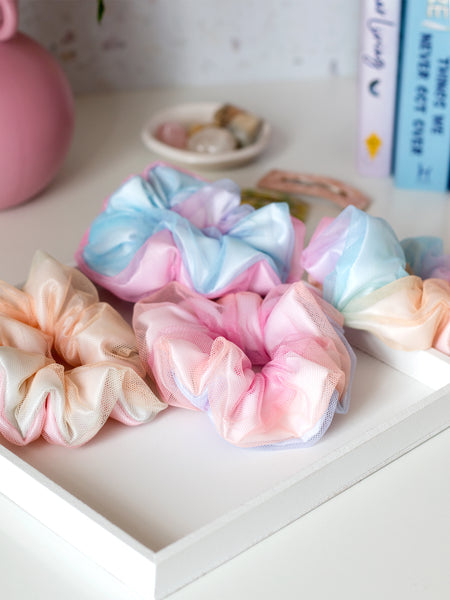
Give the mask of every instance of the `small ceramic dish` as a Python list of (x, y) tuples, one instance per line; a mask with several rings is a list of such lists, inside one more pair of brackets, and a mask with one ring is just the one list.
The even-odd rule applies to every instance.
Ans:
[(271, 126), (265, 121), (255, 142), (249, 146), (217, 154), (202, 153), (181, 149), (167, 145), (156, 138), (155, 133), (160, 124), (170, 121), (176, 121), (188, 125), (195, 123), (208, 123), (213, 121), (214, 114), (224, 103), (204, 102), (183, 104), (160, 110), (151, 117), (142, 130), (141, 136), (144, 143), (150, 150), (170, 160), (187, 165), (213, 169), (227, 168), (241, 165), (251, 161), (261, 154), (268, 144), (271, 132)]

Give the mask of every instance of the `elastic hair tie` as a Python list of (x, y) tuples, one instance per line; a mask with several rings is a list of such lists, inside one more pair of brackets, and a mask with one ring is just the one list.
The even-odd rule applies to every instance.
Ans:
[(250, 290), (264, 295), (275, 285), (300, 279), (302, 275), (299, 258), (304, 239), (304, 224), (290, 215), (288, 205), (284, 203), (273, 203), (257, 210), (247, 204), (241, 204), (240, 190), (236, 184), (227, 179), (210, 183), (182, 170), (163, 163), (154, 163), (142, 174), (131, 177), (107, 199), (102, 210), (84, 235), (76, 254), (76, 260), (81, 270), (92, 280), (122, 299), (134, 302), (161, 288), (172, 281), (177, 281), (210, 298), (215, 298), (232, 291)]
[[(433, 242), (434, 254), (423, 250), (430, 247), (422, 241), (407, 240), (401, 244), (389, 224), (383, 219), (370, 216), (354, 207), (348, 207), (336, 219), (324, 219), (318, 226), (302, 255), (302, 263), (311, 281), (322, 290), (323, 297), (343, 314), (347, 326), (372, 332), (391, 347), (403, 350), (423, 350), (433, 347), (450, 356), (450, 283), (448, 279), (436, 277), (440, 273), (445, 275), (448, 258), (443, 255), (441, 243)], [(423, 279), (414, 273), (416, 269), (421, 275), (433, 277)]]
[(171, 405), (207, 412), (220, 435), (231, 444), (244, 447), (265, 446), (284, 447), (309, 446), (318, 441), (329, 427), (335, 413), (346, 413), (348, 406), (355, 357), (342, 333), (342, 316), (320, 297), (314, 289), (302, 282), (277, 286), (263, 298), (252, 292), (239, 292), (227, 295), (214, 302), (175, 282), (134, 305), (133, 324), (142, 360), (155, 379), (162, 398)]
[(49, 443), (67, 446), (78, 446), (87, 442), (99, 431), (109, 416), (127, 425), (135, 425), (152, 420), (166, 405), (158, 400), (145, 380), (146, 374), (140, 361), (133, 330), (109, 304), (99, 302), (96, 287), (76, 269), (62, 265), (43, 252), (37, 252), (34, 257), (28, 278), (22, 290), (0, 281), (0, 433), (9, 441), (18, 445), (26, 445), (42, 435)]

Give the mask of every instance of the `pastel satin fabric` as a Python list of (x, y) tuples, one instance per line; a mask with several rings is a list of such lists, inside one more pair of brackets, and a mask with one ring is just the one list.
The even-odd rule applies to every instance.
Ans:
[(154, 376), (162, 398), (171, 405), (207, 412), (220, 435), (230, 443), (240, 446), (308, 446), (319, 440), (328, 428), (335, 413), (347, 411), (355, 357), (343, 335), (341, 315), (320, 297), (314, 289), (303, 282), (280, 285), (270, 291), (264, 299), (254, 292), (241, 292), (227, 295), (214, 302), (175, 282), (135, 305), (133, 323), (142, 359)]
[(171, 281), (177, 281), (208, 297), (215, 298), (232, 291), (251, 290), (263, 294), (279, 283), (298, 280), (303, 275), (298, 258), (303, 245), (304, 224), (291, 216), (286, 203), (274, 203), (257, 210), (241, 202), (239, 187), (229, 179), (208, 183), (182, 170), (160, 163), (150, 166), (144, 174), (131, 177), (107, 199), (102, 211), (93, 222), (84, 237), (76, 254), (76, 260), (80, 268), (89, 278), (123, 299), (134, 302), (159, 289)]
[(69, 446), (78, 446), (90, 440), (110, 417), (129, 425), (144, 423), (154, 418), (166, 405), (158, 400), (144, 379), (146, 375), (139, 358), (133, 330), (109, 304), (98, 302), (98, 294), (93, 284), (77, 270), (60, 264), (44, 252), (36, 252), (28, 279), (22, 290), (0, 281), (0, 432), (10, 441), (19, 445), (27, 444), (42, 435), (51, 443)]
[[(344, 315), (346, 325), (370, 331), (382, 339), (390, 346), (405, 350), (416, 350), (434, 347), (450, 355), (450, 283), (443, 278), (436, 278), (438, 262), (426, 259), (427, 253), (417, 249), (410, 241), (404, 244), (408, 251), (408, 260), (402, 247), (391, 227), (383, 219), (372, 217), (353, 207), (348, 207), (335, 220), (327, 219), (320, 224), (302, 255), (302, 263), (312, 281), (322, 288), (323, 296)], [(424, 275), (434, 274), (433, 278), (423, 279), (416, 275), (409, 275), (410, 265)]]
[(421, 236), (423, 237), (409, 238), (401, 241), (401, 245), (404, 252), (407, 263), (412, 273), (424, 279), (433, 278), (443, 279), (450, 282), (450, 254), (444, 254), (443, 245), (443, 241), (439, 238), (428, 236)]

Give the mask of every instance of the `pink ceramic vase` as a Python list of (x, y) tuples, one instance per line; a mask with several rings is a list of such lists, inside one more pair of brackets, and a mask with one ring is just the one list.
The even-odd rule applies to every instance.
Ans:
[(47, 50), (27, 36), (17, 32), (18, 21), (17, 0), (0, 0), (0, 209), (17, 205), (34, 197), (49, 184), (59, 170), (69, 148), (73, 133), (74, 117), (74, 104), (70, 86), (62, 70)]

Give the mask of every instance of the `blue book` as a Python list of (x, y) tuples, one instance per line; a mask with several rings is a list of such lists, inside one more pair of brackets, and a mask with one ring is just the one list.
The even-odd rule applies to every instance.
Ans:
[(449, 0), (406, 0), (403, 13), (403, 26), (400, 63), (400, 77), (398, 87), (397, 119), (394, 164), (395, 185), (402, 188), (442, 191), (447, 190), (449, 185), (450, 161), (450, 11)]

